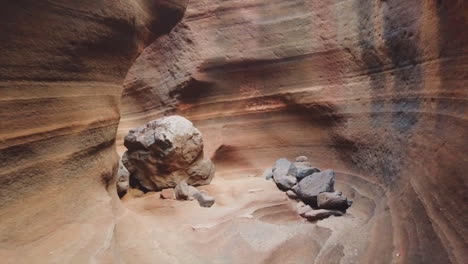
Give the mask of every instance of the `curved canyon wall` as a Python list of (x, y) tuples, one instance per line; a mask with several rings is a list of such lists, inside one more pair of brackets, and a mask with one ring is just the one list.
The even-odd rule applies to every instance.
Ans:
[(145, 45), (161, 34), (167, 33), (182, 18), (187, 1), (109, 0), (77, 1), (55, 0), (45, 1), (22, 0), (18, 1), (2, 1), (0, 11), (0, 161), (2, 169), (0, 173), (0, 253), (3, 263), (92, 263), (112, 256), (112, 233), (115, 223), (114, 211), (117, 204), (114, 175), (118, 164), (118, 157), (115, 151), (115, 137), (119, 119), (119, 107), (123, 80), (132, 62)]
[(242, 1), (198, 0), (191, 1), (183, 21), (169, 34), (158, 39), (145, 49), (127, 74), (122, 102), (122, 118), (118, 133), (118, 152), (123, 153), (122, 139), (129, 129), (161, 116), (177, 113), (193, 120), (204, 136), (206, 150), (216, 164), (218, 176), (228, 179), (247, 173), (256, 173), (272, 164), (275, 159), (306, 154), (317, 167), (333, 168), (338, 171), (337, 184), (355, 200), (353, 208), (364, 219), (363, 224), (341, 238), (350, 245), (354, 243), (364, 251), (359, 257), (361, 263), (464, 263), (468, 258), (467, 193), (468, 146), (467, 142), (468, 54), (468, 5), (462, 1), (404, 0), (377, 1), (355, 0), (336, 1), (280, 0), (265, 1), (255, 0)]

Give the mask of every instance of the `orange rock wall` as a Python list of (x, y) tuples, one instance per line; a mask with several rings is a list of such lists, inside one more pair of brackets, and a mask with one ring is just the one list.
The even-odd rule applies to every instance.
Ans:
[(392, 260), (398, 263), (464, 263), (468, 258), (467, 193), (468, 146), (467, 142), (468, 74), (468, 5), (462, 1), (404, 0), (373, 1), (357, 0), (336, 1), (280, 0), (264, 1), (254, 0), (242, 1), (198, 0), (190, 2), (185, 18), (169, 35), (159, 38), (146, 49), (131, 68), (126, 79), (122, 102), (122, 118), (118, 133), (118, 144), (129, 129), (160, 116), (176, 113), (188, 117), (203, 132), (206, 150), (216, 163), (217, 171), (229, 174), (260, 172), (279, 158), (306, 154), (317, 167), (335, 169), (340, 172), (338, 182), (352, 190), (356, 197), (364, 196), (362, 212), (373, 223), (348, 235), (357, 237), (366, 230), (367, 253), (359, 256), (362, 262), (375, 263), (376, 258), (387, 264)]
[(107, 229), (112, 230), (115, 223), (113, 214), (115, 197), (114, 174), (118, 165), (118, 157), (115, 151), (115, 137), (120, 115), (119, 108), (123, 80), (132, 62), (145, 46), (157, 36), (168, 32), (182, 17), (187, 1), (107, 0), (80, 1), (52, 0), (45, 1), (21, 0), (17, 1), (2, 1), (0, 11), (0, 162), (0, 255), (3, 263), (88, 263), (111, 256), (108, 251), (109, 245), (99, 249), (108, 238)]

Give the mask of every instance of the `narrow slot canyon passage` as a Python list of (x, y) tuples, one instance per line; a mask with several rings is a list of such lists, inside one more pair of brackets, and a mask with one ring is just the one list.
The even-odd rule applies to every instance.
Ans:
[[(468, 136), (468, 4), (458, 0), (373, 1), (369, 0), (170, 0), (31, 1), (3, 2), (0, 14), (0, 163), (0, 263), (211, 263), (216, 264), (271, 263), (412, 263), (468, 263)], [(125, 160), (129, 132), (157, 119), (176, 115), (186, 117), (201, 133), (203, 140), (202, 154), (193, 155), (193, 160), (209, 159), (215, 165), (212, 181), (195, 187), (216, 199), (211, 207), (202, 207), (196, 200), (161, 199), (162, 191), (133, 186), (120, 198), (117, 190), (120, 180), (119, 159)], [(300, 156), (306, 156), (311, 164), (323, 171), (331, 168), (336, 173), (334, 189), (353, 201), (344, 214), (310, 222), (298, 214), (300, 201), (291, 199), (263, 174), (283, 157), (293, 162)], [(165, 152), (145, 146), (145, 151)]]

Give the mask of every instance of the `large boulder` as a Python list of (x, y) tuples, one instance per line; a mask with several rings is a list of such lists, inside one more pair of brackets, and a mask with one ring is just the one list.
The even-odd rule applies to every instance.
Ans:
[(302, 201), (315, 207), (317, 206), (317, 197), (320, 193), (325, 192), (334, 192), (335, 174), (333, 170), (329, 169), (324, 171), (315, 173), (311, 175), (306, 177), (302, 180), (295, 186), (294, 186), (293, 190)]
[(296, 167), (299, 166), (312, 167), (312, 164), (310, 162), (306, 161), (304, 162), (294, 162), (294, 164)]
[(201, 132), (188, 120), (180, 116), (170, 116), (155, 120), (135, 129), (130, 130), (124, 141), (124, 145), (128, 149), (124, 154), (122, 158), (123, 163), (130, 173), (130, 186), (147, 191), (159, 191), (165, 188), (173, 188), (179, 183), (184, 180), (190, 185), (196, 186), (209, 184), (214, 176), (214, 166), (211, 160), (203, 158), (203, 141)]

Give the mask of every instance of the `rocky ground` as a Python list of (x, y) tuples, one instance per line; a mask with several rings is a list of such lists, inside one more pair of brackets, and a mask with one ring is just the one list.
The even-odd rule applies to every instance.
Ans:
[[(241, 174), (237, 176), (217, 174), (210, 185), (198, 187), (198, 189), (206, 191), (217, 200), (210, 208), (200, 207), (197, 201), (180, 201), (173, 199), (161, 199), (161, 192), (124, 196), (123, 202), (127, 210), (117, 228), (125, 238), (137, 241), (145, 239), (145, 243), (140, 243), (132, 249), (135, 259), (155, 257), (169, 263), (302, 263), (360, 263), (362, 256), (369, 246), (368, 241), (373, 235), (369, 230), (386, 224), (385, 219), (374, 218), (371, 212), (383, 205), (372, 202), (380, 200), (383, 194), (356, 180), (352, 188), (342, 180), (348, 176), (337, 172), (336, 187), (344, 191), (345, 195), (354, 199), (355, 204), (348, 209), (345, 215), (338, 217), (332, 217), (316, 222), (309, 222), (298, 214), (298, 202), (287, 197), (285, 193), (279, 190), (273, 181), (264, 179), (261, 174), (251, 175)], [(135, 231), (126, 226), (128, 222), (137, 220), (146, 228)], [(395, 251), (386, 256), (390, 259), (402, 253)], [(359, 233), (360, 235), (352, 238), (348, 235)], [(386, 245), (386, 238), (380, 241)]]

